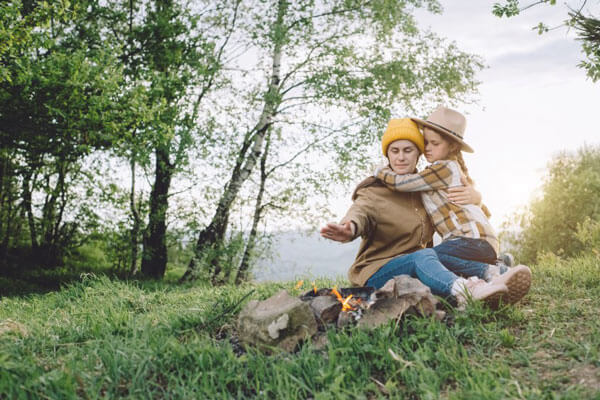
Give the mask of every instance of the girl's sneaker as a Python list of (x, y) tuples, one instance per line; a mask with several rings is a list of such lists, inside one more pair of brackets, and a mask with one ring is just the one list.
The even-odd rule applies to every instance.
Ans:
[(510, 253), (501, 253), (498, 258), (497, 266), (498, 265), (503, 265), (507, 267), (511, 267), (515, 265), (515, 261), (513, 255)]
[(492, 309), (497, 309), (501, 301), (506, 302), (505, 297), (508, 295), (509, 291), (506, 285), (502, 283), (489, 283), (481, 279), (474, 277), (468, 279), (461, 282), (462, 290), (459, 290), (455, 296), (459, 305), (459, 308), (464, 307), (469, 298), (474, 300), (478, 300), (482, 301)]
[(488, 267), (487, 271), (486, 271), (483, 279), (488, 282), (490, 282), (495, 278), (507, 272), (509, 269), (506, 265), (494, 264), (489, 264)]
[(484, 278), (487, 282), (491, 282), (495, 278), (507, 272), (510, 268), (510, 267), (514, 266), (514, 257), (509, 253), (501, 253), (497, 260), (495, 264), (490, 264), (485, 274)]
[(497, 276), (490, 281), (490, 284), (504, 284), (508, 289), (508, 294), (503, 301), (512, 304), (516, 303), (526, 295), (530, 289), (532, 277), (531, 271), (526, 265), (518, 265), (509, 269), (506, 273)]

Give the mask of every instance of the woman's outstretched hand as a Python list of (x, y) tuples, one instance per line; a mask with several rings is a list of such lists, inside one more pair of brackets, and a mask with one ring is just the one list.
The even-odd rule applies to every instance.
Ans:
[(459, 186), (448, 188), (448, 199), (452, 202), (460, 205), (475, 204), (481, 204), (481, 193), (476, 190), (473, 186), (468, 183), (464, 177), (461, 177), (461, 183), (465, 186)]
[(328, 223), (325, 227), (321, 228), (320, 233), (322, 237), (332, 240), (340, 242), (346, 242), (351, 240), (354, 236), (351, 225), (352, 223), (351, 221), (347, 221), (342, 224), (332, 223)]

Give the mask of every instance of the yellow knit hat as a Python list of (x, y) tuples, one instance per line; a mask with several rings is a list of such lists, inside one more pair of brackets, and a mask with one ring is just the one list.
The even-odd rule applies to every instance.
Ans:
[(422, 154), (424, 151), (424, 139), (415, 122), (408, 118), (404, 118), (402, 119), (391, 119), (388, 123), (387, 128), (382, 138), (382, 147), (383, 153), (387, 158), (387, 150), (389, 145), (396, 140), (408, 140), (414, 143)]

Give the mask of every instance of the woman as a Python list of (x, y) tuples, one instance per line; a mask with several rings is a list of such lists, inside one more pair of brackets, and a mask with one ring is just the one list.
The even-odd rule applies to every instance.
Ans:
[[(328, 239), (346, 243), (361, 235), (362, 242), (356, 259), (349, 271), (349, 279), (354, 285), (380, 288), (390, 279), (398, 275), (405, 274), (417, 278), (431, 289), (432, 293), (441, 296), (455, 296), (460, 303), (468, 297), (479, 300), (483, 300), (494, 307), (508, 291), (506, 285), (489, 283), (477, 278), (464, 279), (459, 277), (444, 267), (440, 262), (434, 250), (425, 247), (432, 239), (433, 229), (423, 207), (419, 193), (391, 191), (375, 178), (369, 177), (359, 184), (352, 195), (353, 204), (340, 224), (330, 223), (321, 229), (321, 235)], [(382, 149), (389, 162), (390, 168), (398, 174), (414, 173), (420, 155), (424, 149), (423, 137), (415, 123), (409, 119), (391, 119), (382, 138)], [(464, 198), (466, 193), (462, 193), (457, 197)], [(473, 196), (467, 195), (468, 199), (473, 200)]]

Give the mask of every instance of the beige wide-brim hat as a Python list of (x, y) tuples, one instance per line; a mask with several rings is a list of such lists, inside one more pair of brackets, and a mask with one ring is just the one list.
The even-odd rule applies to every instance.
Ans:
[(466, 127), (466, 119), (464, 115), (454, 110), (441, 106), (440, 106), (428, 116), (426, 120), (422, 120), (417, 118), (410, 118), (421, 127), (427, 127), (439, 133), (443, 134), (460, 143), (462, 151), (473, 153), (474, 151), (464, 140), (464, 134)]

